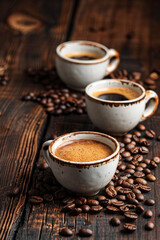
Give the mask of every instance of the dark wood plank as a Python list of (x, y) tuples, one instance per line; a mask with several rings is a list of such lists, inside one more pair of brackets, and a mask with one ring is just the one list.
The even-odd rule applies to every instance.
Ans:
[[(47, 116), (42, 107), (32, 103), (25, 103), (21, 101), (21, 97), (29, 91), (40, 91), (42, 87), (32, 83), (25, 77), (23, 71), (27, 66), (40, 67), (45, 65), (49, 67), (53, 66), (53, 60), (57, 44), (65, 40), (67, 33), (67, 27), (69, 23), (73, 5), (73, 1), (61, 1), (57, 2), (49, 1), (45, 3), (43, 1), (11, 2), (2, 1), (0, 4), (1, 22), (1, 46), (0, 61), (7, 63), (10, 73), (10, 81), (8, 85), (4, 87), (0, 86), (0, 100), (1, 104), (0, 109), (2, 113), (0, 120), (0, 143), (1, 147), (0, 158), (0, 167), (1, 171), (0, 184), (1, 201), (0, 220), (0, 239), (12, 239), (19, 223), (23, 212), (26, 198), (26, 194), (30, 181), (35, 159), (39, 148), (44, 131), (47, 125)], [(17, 185), (20, 186), (20, 193), (18, 198), (10, 198), (8, 194), (12, 187)], [(32, 32), (32, 27), (34, 20), (40, 22), (42, 27), (38, 27)], [(30, 25), (31, 29), (26, 32), (26, 24)], [(17, 26), (10, 24), (9, 26), (10, 21), (8, 20), (10, 16), (13, 23)], [(18, 22), (16, 14), (21, 14)]]

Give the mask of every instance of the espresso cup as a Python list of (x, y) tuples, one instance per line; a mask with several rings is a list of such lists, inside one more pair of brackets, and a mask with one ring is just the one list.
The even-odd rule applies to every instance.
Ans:
[[(141, 85), (131, 81), (127, 80), (122, 80), (109, 79), (105, 80), (101, 80), (90, 84), (86, 87), (85, 92), (85, 97), (88, 116), (94, 125), (105, 132), (109, 132), (113, 135), (122, 135), (134, 128), (138, 123), (148, 118), (153, 115), (157, 108), (159, 100), (157, 95), (154, 91), (148, 90), (146, 91)], [(102, 91), (99, 89), (103, 89), (116, 88), (123, 87), (125, 92), (129, 88), (135, 92), (137, 97), (133, 99), (129, 100), (118, 101), (114, 100), (105, 100), (95, 97), (95, 92)]]
[[(56, 66), (57, 72), (62, 81), (70, 88), (76, 90), (80, 91), (84, 91), (86, 86), (90, 83), (103, 78), (104, 76), (109, 74), (114, 71), (117, 67), (120, 61), (118, 52), (113, 49), (109, 49), (103, 45), (95, 42), (87, 41), (68, 41), (70, 42), (65, 42), (59, 45), (56, 49)], [(94, 58), (90, 60), (74, 59), (67, 57), (75, 54), (81, 56), (84, 54), (88, 54), (91, 56), (98, 56), (98, 58)]]
[[(44, 157), (47, 162), (52, 170), (55, 177), (60, 184), (67, 189), (79, 194), (90, 196), (97, 194), (101, 188), (105, 187), (111, 180), (115, 173), (119, 159), (119, 144), (116, 139), (112, 137), (102, 133), (88, 131), (86, 132), (74, 132), (62, 135), (54, 140), (50, 140), (45, 142), (42, 147)], [(113, 153), (107, 157), (99, 160), (87, 162), (80, 162), (68, 161), (60, 158), (55, 155), (55, 151), (61, 144), (65, 144), (69, 141), (82, 140), (80, 139), (87, 140), (94, 140), (104, 144), (108, 146), (112, 149)]]

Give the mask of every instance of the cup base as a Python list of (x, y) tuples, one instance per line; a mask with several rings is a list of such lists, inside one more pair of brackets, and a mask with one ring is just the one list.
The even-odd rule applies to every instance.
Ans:
[(71, 89), (76, 91), (83, 92), (85, 91), (85, 88), (79, 88), (73, 87), (69, 85), (66, 86)]

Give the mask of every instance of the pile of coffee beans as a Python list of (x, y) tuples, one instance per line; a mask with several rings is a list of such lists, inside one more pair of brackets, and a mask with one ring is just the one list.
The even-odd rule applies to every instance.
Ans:
[(147, 89), (156, 89), (156, 81), (160, 79), (160, 75), (157, 71), (153, 71), (148, 74), (147, 76), (143, 77), (141, 72), (137, 72), (133, 71), (132, 73), (130, 70), (130, 72), (125, 69), (121, 70), (117, 70), (113, 73), (111, 73), (109, 77), (115, 79), (127, 79), (138, 83), (145, 87)]
[(7, 67), (8, 69), (7, 64), (3, 63), (4, 64), (0, 64), (0, 85), (2, 86), (6, 86), (8, 84), (9, 80), (9, 78), (7, 69)]
[(85, 113), (86, 111), (85, 99), (82, 93), (78, 93), (67, 88), (66, 87), (57, 76), (55, 68), (50, 69), (46, 68), (42, 68), (38, 70), (32, 69), (33, 68), (28, 68), (26, 72), (27, 72), (27, 76), (31, 78), (33, 82), (40, 83), (42, 84), (45, 90), (41, 93), (35, 94), (32, 92), (28, 93), (27, 95), (23, 96), (22, 100), (29, 101), (33, 101), (38, 103), (42, 105), (47, 113), (49, 113), (56, 116), (58, 115), (74, 113), (81, 114)]

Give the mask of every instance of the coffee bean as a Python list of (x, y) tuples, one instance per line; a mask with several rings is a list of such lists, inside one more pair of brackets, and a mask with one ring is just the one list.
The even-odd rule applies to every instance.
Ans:
[(82, 207), (82, 211), (85, 213), (89, 212), (90, 210), (90, 206), (88, 205), (83, 205)]
[(140, 153), (145, 154), (149, 153), (149, 149), (147, 147), (143, 146), (139, 148)]
[(97, 199), (99, 202), (107, 199), (106, 198), (104, 195), (99, 195), (97, 198)]
[(149, 222), (145, 224), (145, 229), (148, 230), (153, 230), (154, 228), (154, 223), (153, 222)]
[(118, 201), (116, 198), (113, 202), (112, 200), (112, 205), (117, 207), (125, 205), (124, 204), (124, 202), (122, 201)]
[(133, 191), (129, 188), (122, 188), (117, 192), (121, 194), (125, 194), (125, 195)]
[(126, 135), (125, 133), (125, 138), (132, 138), (132, 134), (128, 133)]
[(122, 157), (127, 158), (125, 157), (130, 157), (131, 155), (131, 153), (126, 151), (123, 151), (122, 153)]
[(79, 236), (84, 237), (88, 237), (92, 236), (93, 233), (91, 229), (87, 228), (81, 228), (78, 233)]
[(153, 139), (154, 138), (156, 134), (155, 133), (152, 129), (148, 129), (150, 130), (146, 130), (145, 133), (146, 137)]
[(117, 193), (114, 187), (112, 186), (108, 187), (105, 189), (105, 191), (108, 196), (112, 198), (118, 195), (117, 194)]
[(43, 198), (39, 196), (31, 196), (29, 200), (30, 203), (37, 205), (43, 202)]
[(131, 188), (131, 189), (135, 186), (127, 181), (128, 179), (125, 181), (124, 179), (121, 185), (123, 186), (121, 187), (127, 188)]
[(150, 163), (150, 168), (153, 169), (157, 167), (157, 163), (156, 165), (155, 161), (152, 160)]
[(118, 166), (118, 170), (123, 171), (126, 169), (126, 165), (122, 164)]
[(123, 141), (125, 144), (129, 144), (131, 142), (131, 138), (127, 137), (126, 136), (123, 140)]
[[(144, 159), (143, 162), (144, 163), (147, 165), (149, 165), (151, 161), (150, 159)], [(147, 166), (146, 165), (146, 167), (147, 167)]]
[(160, 77), (159, 76), (157, 72), (154, 72), (150, 73), (149, 77), (154, 80), (156, 80)]
[(125, 223), (123, 226), (126, 231), (131, 231), (129, 232), (134, 231), (136, 230), (136, 225), (129, 223)]
[(113, 217), (112, 219), (111, 217), (110, 224), (114, 226), (119, 226), (121, 223), (119, 218), (117, 217)]
[(15, 197), (13, 196), (17, 196), (20, 192), (20, 188), (17, 186), (15, 187), (11, 190), (9, 195)]
[(69, 196), (65, 197), (62, 201), (62, 204), (66, 205), (67, 204), (71, 204), (75, 202), (75, 198), (73, 198)]
[(134, 192), (131, 192), (126, 195), (126, 196), (128, 200), (133, 199), (135, 199), (136, 196)]
[(155, 81), (149, 78), (145, 79), (144, 83), (145, 81), (145, 84), (150, 85), (155, 84)]
[(130, 162), (132, 161), (133, 157), (134, 156), (129, 156), (131, 157), (127, 157), (126, 156), (125, 161)]
[(139, 187), (141, 191), (146, 192), (150, 192), (151, 190), (152, 189), (148, 186), (141, 184), (139, 184)]
[[(150, 174), (151, 172), (151, 170), (147, 168), (143, 169), (143, 172), (146, 174)], [(148, 180), (148, 179), (147, 178), (147, 180)]]
[(141, 124), (138, 124), (137, 127), (138, 130), (143, 131), (146, 129), (145, 125)]
[(121, 142), (119, 142), (119, 144), (121, 148), (125, 147), (125, 144)]
[(126, 200), (126, 196), (124, 195), (118, 195), (117, 198), (119, 201), (125, 201)]
[(151, 174), (147, 174), (146, 179), (152, 182), (156, 181), (156, 177), (155, 176)]
[(126, 169), (125, 172), (126, 173), (132, 174), (131, 175), (135, 173), (135, 170), (133, 169)]
[(117, 207), (111, 206), (106, 206), (106, 209), (110, 212), (114, 213), (119, 212), (119, 209)]
[(82, 209), (80, 208), (75, 208), (69, 213), (74, 216), (75, 216), (79, 215), (82, 211)]
[(144, 195), (140, 193), (139, 193), (135, 195), (137, 196), (136, 197), (138, 201), (144, 201)]
[(100, 205), (104, 206), (105, 207), (109, 205), (111, 205), (111, 200), (109, 199), (104, 200), (100, 201)]
[[(143, 172), (137, 171), (132, 175), (137, 178), (141, 178), (145, 176), (145, 174)], [(143, 168), (142, 167), (142, 169), (143, 169)]]
[(153, 216), (153, 212), (151, 210), (147, 210), (144, 214), (144, 217), (147, 218), (151, 218)]
[(138, 216), (135, 212), (131, 212), (127, 211), (129, 212), (124, 212), (124, 216), (129, 219), (134, 220), (135, 220), (139, 217)]
[(139, 215), (140, 214), (144, 212), (144, 207), (141, 205), (137, 205), (136, 207), (136, 211)]
[(73, 235), (73, 234), (72, 230), (66, 227), (65, 227), (61, 229), (59, 233), (62, 237), (63, 236), (69, 237)]
[(132, 138), (137, 144), (139, 141), (139, 137), (138, 139), (137, 135), (133, 135)]
[(144, 170), (141, 166), (137, 166), (139, 167), (136, 167), (136, 172), (142, 172)]
[(95, 206), (99, 205), (99, 201), (93, 199), (89, 199), (87, 202), (87, 204), (91, 206)]
[(155, 205), (155, 200), (150, 198), (145, 201), (145, 205), (151, 206)]
[(160, 162), (160, 157), (156, 156), (153, 158), (153, 161), (157, 164), (159, 164)]
[(128, 205), (122, 205), (124, 206), (120, 206), (120, 210), (123, 212), (125, 212), (129, 211), (129, 209)]
[(135, 145), (131, 143), (130, 143), (126, 145), (126, 149), (130, 151), (131, 149), (135, 148)]
[(136, 154), (133, 158), (133, 160), (140, 162), (144, 161), (143, 160), (143, 156), (140, 154)]
[(131, 164), (127, 164), (126, 168), (135, 169), (136, 168), (135, 165)]
[(141, 137), (142, 134), (140, 133), (142, 132), (136, 131), (132, 134), (135, 135), (138, 137)]
[(66, 205), (60, 210), (63, 212), (68, 212), (72, 211), (75, 207), (75, 203), (70, 203)]
[(141, 138), (140, 137), (139, 142), (140, 145), (149, 146), (151, 145), (151, 142), (145, 138)]
[(135, 181), (135, 183), (146, 185), (147, 185), (147, 181), (145, 179), (141, 178), (136, 178)]
[(90, 211), (90, 212), (94, 213), (98, 213), (102, 211), (103, 209), (103, 207), (99, 205), (97, 206), (91, 206)]

